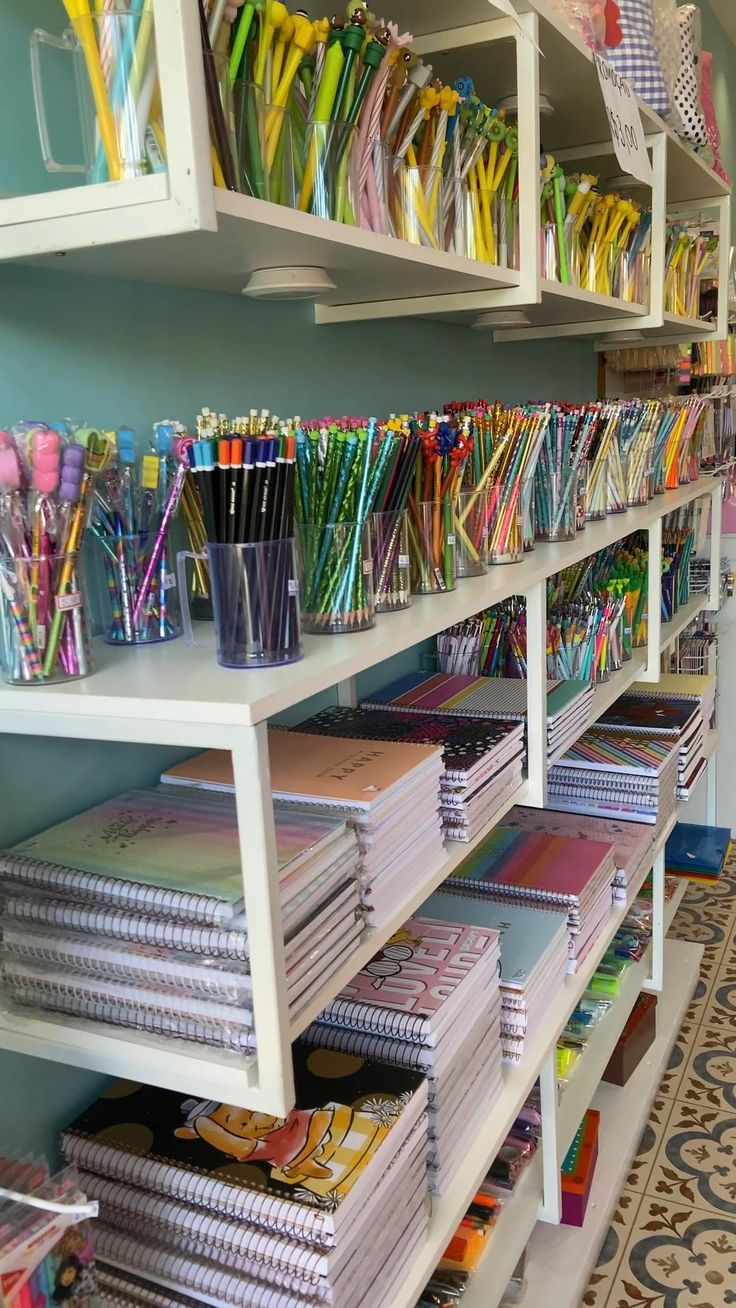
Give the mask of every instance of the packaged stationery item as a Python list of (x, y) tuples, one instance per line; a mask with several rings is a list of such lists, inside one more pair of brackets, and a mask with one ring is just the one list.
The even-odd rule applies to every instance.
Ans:
[(23, 422), (9, 431), (0, 431), (0, 661), (5, 680), (16, 685), (72, 681), (92, 671), (87, 602), (80, 551), (84, 529), (89, 515), (94, 479), (103, 469), (111, 451), (107, 439), (98, 431), (73, 427), (68, 422), (51, 424)]
[(84, 1194), (76, 1168), (70, 1167), (51, 1177), (45, 1160), (32, 1160), (2, 1152), (0, 1156), (0, 1303), (3, 1308), (21, 1308), (32, 1303), (35, 1308), (52, 1308), (60, 1303), (75, 1308), (92, 1308), (96, 1291), (94, 1228), (98, 1205)]
[(638, 998), (623, 1030), (602, 1077), (604, 1081), (620, 1086), (624, 1086), (656, 1038), (656, 1013), (657, 999), (656, 995), (642, 993)]
[(562, 1203), (562, 1223), (568, 1225), (583, 1226), (593, 1181), (598, 1153), (598, 1135), (601, 1115), (595, 1109), (588, 1109), (572, 1144), (563, 1162), (561, 1173)]

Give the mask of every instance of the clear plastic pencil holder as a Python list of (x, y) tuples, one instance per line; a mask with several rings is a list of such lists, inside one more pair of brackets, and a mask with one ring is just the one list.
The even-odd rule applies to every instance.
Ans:
[(153, 531), (142, 535), (95, 535), (98, 570), (98, 586), (104, 613), (104, 640), (111, 645), (132, 647), (164, 642), (178, 637), (181, 631), (178, 595), (170, 548), (167, 539)]
[(429, 165), (410, 166), (404, 158), (393, 157), (389, 162), (389, 209), (392, 233), (398, 238), (427, 248), (442, 249), (444, 243), (443, 220), (443, 192), (444, 180), (440, 168)]
[(644, 250), (632, 255), (629, 251), (620, 251), (616, 257), (614, 269), (613, 292), (614, 296), (625, 301), (637, 304), (648, 304), (650, 297), (650, 251)]
[(495, 482), (489, 489), (489, 562), (494, 565), (517, 562), (523, 558), (525, 547), (525, 533), (528, 528), (530, 499), (532, 494), (533, 477), (527, 476), (522, 478), (514, 477)]
[(536, 494), (533, 476), (528, 476), (522, 483), (521, 492), (523, 552), (528, 553), (535, 549), (536, 541)]
[(354, 226), (358, 224), (359, 208), (359, 192), (355, 156), (356, 128), (343, 122), (330, 122), (310, 121), (307, 126), (304, 150), (304, 167), (298, 198), (298, 209), (324, 218)]
[(303, 627), (305, 631), (316, 634), (338, 634), (362, 631), (375, 626), (374, 568), (370, 526), (365, 522), (346, 522), (337, 524), (298, 524)]
[(388, 211), (389, 191), (389, 157), (386, 143), (378, 136), (364, 138), (359, 132), (356, 147), (355, 165), (358, 179), (358, 189), (359, 223), (362, 229), (388, 235), (391, 231)]
[[(166, 170), (160, 127), (149, 121), (156, 81), (152, 10), (134, 13), (124, 4), (114, 4), (103, 12), (83, 13), (60, 38), (38, 28), (32, 32), (30, 47), (33, 91), (41, 149), (47, 171), (54, 173), (83, 173), (89, 183), (123, 180)], [(79, 136), (72, 144), (66, 132), (67, 122), (62, 123), (66, 140), (53, 143), (50, 122), (56, 123), (58, 115), (47, 110), (46, 93), (52, 93), (54, 106), (58, 103), (59, 75), (64, 73), (50, 52), (66, 51), (73, 66), (79, 122)], [(82, 157), (61, 162), (54, 153), (59, 148), (80, 153)]]
[[(267, 140), (267, 127), (279, 129), (283, 126), (283, 111), (277, 109), (278, 123), (268, 120), (263, 88), (249, 80), (239, 79), (232, 83), (231, 94), (236, 156), (238, 165), (240, 186), (244, 193), (265, 200), (270, 199), (270, 194)], [(274, 154), (278, 145), (278, 134), (272, 137)], [(227, 72), (229, 83), (229, 66)]]
[[(217, 661), (223, 667), (236, 669), (279, 666), (297, 661), (303, 657), (295, 538), (278, 540), (249, 544), (206, 544), (206, 556), (183, 550), (177, 556), (177, 573), (182, 602), (183, 625), (186, 643), (191, 646), (216, 647)], [(214, 642), (195, 640), (189, 606), (186, 579), (187, 560), (201, 561), (206, 558), (209, 568), (215, 636)]]
[(535, 479), (537, 513), (536, 530), (537, 540), (557, 541), (574, 539), (576, 532), (577, 490), (577, 475), (570, 469), (549, 474), (538, 465)]
[(497, 217), (498, 213), (497, 197), (493, 192), (470, 187), (464, 180), (451, 176), (444, 179), (444, 192), (446, 220), (444, 227), (444, 248), (458, 255), (493, 264), (499, 264)]
[(390, 511), (372, 514), (371, 521), (375, 607), (377, 613), (398, 611), (411, 605), (411, 564), (409, 550), (408, 521), (406, 511)]
[(417, 594), (433, 594), (449, 592), (455, 588), (457, 575), (456, 538), (454, 528), (455, 510), (452, 498), (448, 496), (442, 500), (410, 502), (409, 535), (411, 563), (412, 591)]
[(474, 489), (460, 492), (455, 504), (456, 569), (458, 578), (484, 575), (488, 565), (489, 510), (488, 503), (488, 492), (484, 489)]
[(585, 464), (586, 487), (585, 492), (585, 522), (601, 520), (607, 516), (609, 487), (608, 487), (610, 456), (609, 449), (597, 454)]
[(3, 677), (8, 683), (21, 685), (58, 683), (78, 679), (93, 671), (86, 598), (83, 583), (81, 560), (76, 552), (58, 555), (16, 556), (0, 556), (0, 657)]

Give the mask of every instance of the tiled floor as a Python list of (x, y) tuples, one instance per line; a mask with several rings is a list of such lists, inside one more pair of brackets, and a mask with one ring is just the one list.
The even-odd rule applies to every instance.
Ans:
[(713, 892), (690, 886), (670, 934), (704, 943), (705, 949), (701, 979), (675, 1045), (606, 1240), (582, 1301), (583, 1308), (715, 1308), (736, 1304), (736, 857), (732, 857), (719, 887)]

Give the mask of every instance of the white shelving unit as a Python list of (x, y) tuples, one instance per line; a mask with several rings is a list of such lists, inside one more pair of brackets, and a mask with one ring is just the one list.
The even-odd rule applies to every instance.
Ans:
[[(172, 1054), (170, 1041), (135, 1033), (113, 1034), (83, 1020), (9, 1011), (0, 1015), (0, 1047), (115, 1075), (128, 1075), (131, 1067), (149, 1083), (283, 1115), (294, 1104), (290, 1042), (478, 842), (448, 844), (446, 864), (418, 892), (398, 902), (391, 920), (381, 931), (368, 930), (348, 963), (323, 987), (295, 1022), (288, 1019), (267, 744), (267, 718), (335, 686), (341, 703), (354, 701), (356, 675), (513, 593), (526, 596), (528, 631), (528, 776), (516, 794), (488, 819), (488, 831), (514, 802), (544, 805), (547, 785), (546, 716), (546, 580), (551, 574), (639, 528), (649, 533), (649, 594), (659, 595), (663, 515), (704, 495), (711, 501), (714, 559), (720, 556), (720, 483), (706, 478), (616, 517), (594, 524), (570, 542), (537, 548), (519, 564), (490, 570), (485, 577), (461, 582), (451, 594), (423, 598), (404, 613), (382, 616), (372, 631), (357, 636), (312, 638), (302, 663), (243, 676), (217, 666), (210, 650), (189, 650), (182, 642), (129, 652), (100, 646), (98, 670), (89, 678), (59, 686), (0, 687), (0, 730), (30, 736), (231, 750), (244, 876), (244, 897), (251, 941), (255, 1031), (261, 1053), (257, 1059), (191, 1047)], [(718, 594), (695, 600), (679, 612), (674, 623), (662, 627), (658, 604), (651, 605), (647, 645), (596, 690), (590, 720), (600, 715), (634, 679), (658, 680), (661, 652), (697, 610), (718, 604)]]
[[(567, 157), (607, 159), (616, 173), (607, 121), (591, 53), (544, 0), (514, 0), (520, 15), (516, 22), (487, 0), (396, 0), (391, 12), (401, 29), (414, 33), (414, 46), (447, 82), (466, 74), (489, 104), (523, 87), (519, 100), (520, 268), (518, 272), (412, 245), (213, 188), (196, 0), (154, 0), (153, 8), (167, 146), (167, 172), (122, 182), (80, 186), (0, 198), (0, 259), (14, 259), (44, 267), (240, 294), (251, 273), (263, 268), (306, 266), (325, 269), (336, 285), (314, 308), (317, 324), (405, 316), (438, 316), (473, 321), (480, 311), (520, 307), (531, 321), (525, 336), (641, 330), (665, 339), (691, 339), (694, 332), (722, 336), (727, 328), (727, 241), (721, 261), (721, 302), (716, 332), (662, 314), (664, 265), (657, 244), (662, 224), (656, 222), (650, 305), (637, 305), (540, 278), (539, 217), (540, 92), (553, 102), (555, 114), (544, 121), (544, 147)], [(654, 209), (686, 204), (719, 208), (722, 230), (728, 231), (729, 187), (641, 101), (640, 108), (655, 167)], [(310, 16), (321, 15), (320, 0), (308, 0)], [(518, 339), (514, 332), (499, 332), (496, 339)]]
[[(658, 680), (661, 653), (698, 611), (718, 608), (718, 568), (712, 566), (712, 594), (694, 600), (663, 626), (659, 608), (663, 517), (701, 497), (711, 500), (711, 561), (720, 558), (721, 483), (706, 478), (588, 527), (571, 542), (539, 546), (522, 561), (459, 584), (451, 594), (418, 598), (407, 612), (382, 616), (373, 631), (344, 637), (307, 637), (301, 664), (244, 675), (217, 667), (211, 649), (188, 650), (182, 642), (130, 652), (98, 645), (93, 676), (64, 686), (0, 687), (0, 731), (34, 740), (41, 760), (46, 738), (232, 751), (259, 1057), (244, 1058), (88, 1023), (24, 1011), (0, 1011), (0, 1048), (284, 1116), (295, 1102), (290, 1043), (337, 992), (516, 802), (543, 806), (547, 791), (546, 710), (546, 582), (551, 575), (639, 529), (648, 535), (650, 610), (647, 645), (594, 693), (592, 722), (636, 679)], [(607, 122), (590, 52), (563, 27), (547, 0), (516, 0), (518, 23), (486, 0), (394, 0), (390, 14), (445, 80), (469, 74), (488, 103), (519, 89), (520, 268), (517, 272), (399, 242), (213, 188), (196, 0), (152, 0), (169, 168), (154, 177), (0, 198), (0, 260), (239, 295), (252, 271), (300, 265), (326, 269), (336, 286), (314, 310), (317, 325), (417, 315), (469, 321), (480, 311), (517, 306), (528, 312), (530, 337), (637, 329), (690, 340), (697, 324), (662, 314), (661, 239), (656, 237), (651, 304), (636, 305), (543, 280), (539, 269), (540, 92), (552, 99), (556, 115), (543, 125), (548, 147), (573, 156), (610, 157)], [(440, 630), (514, 594), (526, 597), (528, 639), (528, 776), (470, 844), (448, 844), (443, 868), (399, 903), (381, 931), (366, 931), (351, 957), (292, 1022), (288, 1015), (267, 740), (268, 718), (329, 690), (344, 704), (356, 701), (356, 676), (436, 635)], [(697, 968), (699, 949), (663, 943), (669, 915), (663, 900), (663, 844), (666, 832), (631, 880), (630, 899), (654, 866), (654, 936), (650, 956), (632, 968), (614, 1009), (600, 1026), (559, 1104), (555, 1073), (555, 1042), (626, 912), (616, 904), (589, 957), (551, 1000), (543, 1026), (531, 1039), (522, 1062), (509, 1070), (472, 1151), (434, 1207), (427, 1240), (391, 1297), (392, 1308), (412, 1308), (535, 1080), (541, 1081), (545, 1142), (502, 1218), (467, 1304), (495, 1306), (538, 1217), (559, 1222), (559, 1165), (642, 983), (661, 991), (665, 965), (669, 974), (653, 1068), (666, 1056)], [(641, 111), (655, 167), (654, 212), (679, 204), (716, 205), (727, 227), (729, 188), (643, 104)], [(640, 1075), (636, 1104), (599, 1092), (613, 1127), (600, 1173), (608, 1194), (621, 1163), (614, 1131), (632, 1150), (656, 1080)], [(570, 1253), (583, 1266), (598, 1234), (591, 1222), (584, 1251)], [(310, 13), (322, 12), (320, 0), (308, 0)]]

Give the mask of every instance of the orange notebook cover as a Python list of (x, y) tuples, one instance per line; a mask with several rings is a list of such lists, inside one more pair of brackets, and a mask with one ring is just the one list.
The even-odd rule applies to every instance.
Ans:
[[(269, 729), (268, 739), (272, 791), (275, 799), (299, 799), (307, 803), (344, 805), (350, 808), (369, 810), (393, 787), (401, 783), (411, 784), (426, 768), (430, 786), (435, 788), (443, 768), (442, 751), (439, 747), (399, 742), (365, 741)], [(210, 750), (172, 768), (162, 776), (164, 782), (231, 791), (234, 784), (230, 752)], [(436, 763), (436, 778), (431, 765)]]

